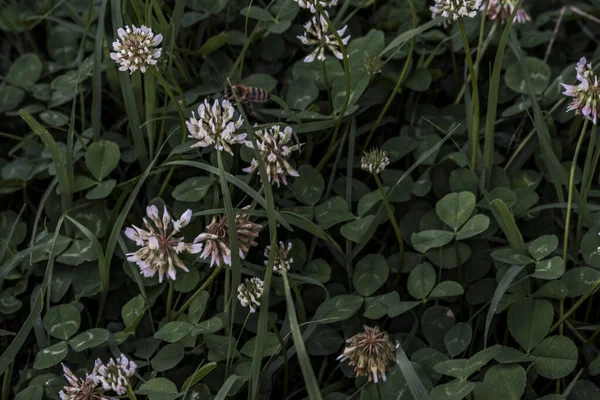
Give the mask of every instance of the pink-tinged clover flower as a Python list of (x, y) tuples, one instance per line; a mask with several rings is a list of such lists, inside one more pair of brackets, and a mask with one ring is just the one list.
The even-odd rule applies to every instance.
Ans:
[(595, 124), (597, 123), (597, 118), (600, 106), (600, 86), (597, 75), (593, 71), (591, 63), (588, 63), (586, 58), (582, 57), (578, 63), (576, 68), (579, 84), (575, 85), (562, 84), (565, 89), (564, 95), (573, 97), (567, 111), (575, 111), (576, 114), (581, 114), (591, 121)]
[[(265, 165), (269, 182), (275, 182), (279, 188), (281, 182), (287, 186), (287, 176), (298, 177), (299, 173), (290, 163), (288, 160), (293, 151), (300, 151), (302, 144), (288, 145), (292, 138), (292, 128), (288, 126), (282, 132), (279, 124), (274, 126), (255, 132), (258, 147), (262, 160)], [(250, 166), (242, 170), (248, 173), (253, 173), (258, 167), (258, 160), (252, 159)], [(246, 145), (250, 148), (254, 147), (252, 142), (246, 140)]]
[(208, 147), (213, 145), (219, 151), (225, 151), (233, 156), (233, 152), (230, 146), (237, 143), (243, 143), (246, 137), (246, 133), (239, 134), (235, 132), (242, 126), (243, 122), (241, 115), (236, 122), (233, 120), (234, 114), (234, 106), (227, 100), (222, 100), (219, 104), (219, 100), (214, 100), (212, 107), (206, 98), (198, 107), (198, 119), (193, 111), (192, 116), (186, 123), (190, 138), (198, 141), (191, 147)]
[(395, 361), (395, 347), (389, 340), (386, 332), (381, 332), (378, 327), (363, 326), (364, 331), (357, 334), (346, 340), (347, 344), (342, 354), (336, 358), (341, 362), (346, 360), (350, 360), (348, 364), (354, 367), (356, 376), (367, 376), (369, 381), (377, 383), (381, 380), (385, 382), (387, 378), (386, 374), (392, 367)]
[(157, 273), (161, 284), (165, 275), (167, 279), (176, 280), (176, 267), (188, 272), (187, 268), (178, 256), (183, 253), (198, 254), (202, 249), (202, 244), (184, 243), (184, 237), (175, 237), (183, 227), (189, 224), (192, 216), (192, 211), (188, 210), (177, 220), (172, 220), (165, 206), (162, 218), (160, 218), (158, 208), (153, 205), (146, 208), (147, 218), (143, 218), (145, 230), (136, 226), (126, 228), (125, 235), (140, 247), (138, 251), (127, 254), (127, 260), (138, 265), (143, 276), (152, 277)]
[(96, 376), (102, 363), (100, 360), (96, 360), (94, 368), (91, 374), (87, 374), (85, 378), (80, 378), (74, 375), (72, 371), (66, 366), (62, 364), (64, 375), (68, 383), (59, 393), (60, 400), (117, 400), (113, 397), (107, 396), (104, 393), (104, 389), (98, 385)]
[[(275, 250), (274, 262), (273, 267), (273, 271), (282, 275), (283, 275), (285, 271), (289, 271), (294, 260), (291, 256), (290, 252), (292, 248), (292, 242), (285, 244), (281, 240)], [(264, 264), (266, 267), (268, 264), (268, 260), (271, 247), (270, 245), (265, 247), (264, 254), (265, 259)]]
[(338, 0), (294, 0), (301, 8), (308, 9), (312, 14), (317, 13), (319, 7), (323, 8), (336, 6), (338, 4)]
[[(514, 10), (516, 5), (514, 0), (489, 0), (487, 7), (487, 17), (492, 21), (498, 21), (504, 25)], [(527, 12), (523, 7), (520, 7), (515, 14), (515, 23), (525, 23), (531, 21), (531, 18)], [(486, 4), (482, 4), (481, 11), (485, 10)]]
[[(199, 235), (194, 241), (194, 243), (203, 243), (205, 247), (200, 257), (204, 259), (210, 258), (210, 267), (214, 266), (227, 265), (231, 266), (231, 252), (228, 222), (226, 213), (221, 215), (213, 217), (211, 223), (206, 227), (207, 231)], [(258, 246), (254, 239), (259, 235), (262, 225), (252, 222), (247, 214), (240, 213), (235, 215), (235, 224), (237, 232), (239, 255), (243, 260), (252, 246)], [(243, 210), (250, 209), (247, 205)]]
[[(304, 62), (308, 63), (314, 61), (316, 57), (319, 61), (325, 61), (325, 50), (328, 50), (332, 52), (337, 59), (343, 59), (343, 55), (340, 50), (339, 44), (334, 34), (328, 33), (329, 27), (325, 18), (321, 15), (318, 16), (320, 17), (314, 16), (309, 21), (304, 24), (305, 31), (303, 35), (297, 37), (304, 45), (315, 46), (315, 50), (304, 58)], [(347, 25), (336, 32), (342, 39), (342, 43), (346, 46), (350, 39), (350, 35), (343, 37), (347, 29)], [(325, 15), (329, 15), (326, 11)]]
[(154, 35), (152, 29), (143, 25), (139, 28), (134, 25), (130, 26), (126, 26), (117, 30), (119, 38), (112, 43), (114, 52), (110, 53), (110, 57), (120, 65), (119, 70), (124, 71), (128, 70), (132, 73), (139, 69), (142, 73), (146, 72), (148, 66), (156, 65), (158, 60), (161, 56), (162, 49), (157, 47), (162, 42), (163, 38), (162, 34)]
[(238, 287), (238, 293), (237, 297), (243, 307), (249, 307), (250, 313), (255, 313), (261, 304), (260, 300), (262, 296), (264, 282), (260, 279), (256, 277), (252, 277), (254, 278), (247, 279), (242, 283)]

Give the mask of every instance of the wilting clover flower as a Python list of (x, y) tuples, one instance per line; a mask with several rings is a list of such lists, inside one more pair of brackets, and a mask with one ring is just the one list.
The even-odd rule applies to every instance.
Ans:
[[(207, 232), (200, 234), (194, 241), (194, 243), (204, 243), (205, 247), (200, 257), (204, 259), (211, 258), (210, 266), (225, 264), (231, 266), (231, 251), (227, 215), (224, 214), (219, 216), (215, 216), (207, 227)], [(240, 213), (235, 215), (235, 223), (237, 234), (239, 255), (243, 260), (252, 246), (258, 246), (254, 239), (258, 236), (262, 226), (258, 224), (251, 222), (247, 214)], [(246, 206), (242, 210), (248, 210), (250, 206)]]
[(233, 152), (230, 146), (237, 143), (243, 143), (246, 136), (245, 132), (241, 134), (236, 134), (236, 131), (244, 124), (240, 115), (237, 121), (233, 122), (234, 110), (233, 105), (227, 100), (222, 100), (220, 104), (216, 99), (211, 107), (206, 98), (203, 103), (198, 106), (198, 119), (193, 111), (192, 116), (186, 123), (189, 133), (188, 137), (198, 140), (192, 147), (208, 147), (212, 145), (219, 151), (225, 151), (233, 156)]
[(152, 277), (158, 272), (160, 282), (162, 283), (164, 275), (173, 280), (177, 279), (175, 266), (187, 272), (188, 270), (179, 257), (182, 252), (193, 254), (199, 253), (202, 249), (202, 244), (191, 244), (183, 242), (184, 237), (175, 237), (177, 233), (191, 221), (192, 210), (188, 210), (177, 220), (172, 220), (165, 206), (162, 218), (160, 218), (158, 208), (153, 205), (146, 208), (147, 219), (143, 218), (145, 229), (134, 226), (126, 228), (125, 235), (140, 247), (138, 251), (127, 254), (127, 260), (136, 263), (145, 277)]
[[(325, 18), (320, 14), (318, 19), (314, 15), (304, 26), (306, 32), (302, 35), (296, 37), (305, 45), (315, 46), (315, 50), (304, 58), (304, 62), (312, 62), (316, 58), (321, 61), (325, 61), (325, 50), (327, 49), (333, 53), (336, 58), (343, 59), (343, 55), (339, 48), (339, 44), (334, 34), (329, 34), (328, 31), (329, 27)], [(342, 44), (347, 45), (350, 39), (350, 35), (343, 37), (348, 25), (337, 31), (338, 35), (342, 38)], [(324, 13), (328, 16), (327, 12)]]
[(244, 283), (241, 283), (238, 287), (238, 293), (237, 297), (243, 307), (249, 307), (251, 313), (255, 313), (257, 309), (261, 305), (260, 300), (262, 296), (264, 284), (262, 280), (256, 277), (250, 279), (246, 279)]
[(364, 67), (368, 75), (372, 76), (377, 74), (380, 73), (384, 65), (384, 64), (381, 58), (377, 56), (365, 56)]
[[(269, 182), (275, 182), (279, 188), (280, 183), (287, 185), (286, 175), (295, 177), (299, 176), (298, 172), (293, 168), (288, 159), (292, 152), (300, 150), (302, 144), (288, 145), (292, 137), (292, 128), (288, 126), (282, 132), (279, 124), (272, 127), (255, 132), (259, 152), (265, 165)], [(245, 172), (252, 173), (258, 168), (258, 160), (252, 159), (250, 166), (244, 169)], [(253, 143), (246, 140), (246, 144), (249, 148), (253, 148)]]
[(372, 148), (369, 152), (364, 152), (364, 153), (361, 159), (361, 168), (364, 170), (373, 174), (378, 174), (382, 172), (390, 162), (387, 156), (385, 151), (376, 148)]
[[(107, 364), (100, 364), (95, 375), (95, 380), (100, 383), (101, 383), (104, 390), (112, 390), (119, 395), (123, 395), (127, 392), (127, 388), (129, 384), (129, 379), (134, 375), (137, 366), (134, 362), (129, 360), (124, 354), (121, 354), (116, 361), (112, 357)], [(96, 360), (97, 364), (100, 360)]]
[(62, 364), (64, 375), (68, 382), (68, 385), (63, 387), (64, 388), (59, 393), (60, 400), (116, 400), (115, 398), (104, 395), (104, 391), (102, 387), (99, 387), (97, 382), (95, 379), (99, 368), (102, 364), (101, 360), (96, 360), (94, 369), (92, 373), (86, 375), (85, 379), (79, 378), (66, 366)]
[(574, 111), (578, 114), (583, 114), (586, 118), (590, 120), (595, 124), (597, 123), (597, 117), (600, 106), (600, 86), (597, 75), (593, 71), (591, 63), (587, 63), (587, 59), (583, 56), (578, 63), (576, 68), (579, 85), (572, 85), (562, 84), (565, 89), (564, 94), (574, 98), (569, 106), (568, 111)]
[[(492, 21), (498, 21), (503, 24), (505, 24), (515, 8), (515, 0), (489, 0), (487, 7), (487, 16)], [(531, 18), (524, 8), (520, 6), (515, 15), (515, 23), (524, 23), (532, 20)], [(481, 10), (485, 10), (486, 4), (482, 4)]]
[[(284, 271), (289, 271), (293, 262), (293, 259), (290, 254), (290, 250), (292, 249), (292, 245), (291, 241), (286, 244), (280, 241), (275, 251), (274, 262), (273, 267), (273, 271), (283, 275)], [(266, 259), (263, 264), (267, 267), (271, 246), (267, 245), (264, 251), (264, 255)]]
[(293, 0), (298, 3), (301, 8), (308, 9), (311, 13), (315, 13), (318, 11), (317, 6), (319, 6), (322, 8), (337, 6), (338, 0)]
[(429, 8), (432, 13), (432, 18), (434, 19), (441, 15), (443, 17), (448, 17), (453, 21), (455, 21), (462, 17), (468, 17), (472, 18), (476, 16), (478, 11), (481, 7), (482, 0), (435, 0), (435, 4)]
[(395, 346), (388, 339), (387, 332), (381, 332), (378, 327), (371, 328), (365, 325), (363, 327), (364, 331), (357, 334), (346, 340), (347, 344), (342, 354), (336, 358), (342, 362), (346, 360), (350, 360), (348, 364), (354, 367), (356, 376), (367, 376), (369, 381), (379, 382), (379, 379), (386, 382), (386, 372), (390, 370), (395, 360)]
[(133, 24), (131, 27), (127, 26), (118, 29), (118, 33), (119, 39), (115, 40), (112, 45), (114, 52), (109, 55), (120, 65), (119, 70), (124, 71), (129, 70), (131, 74), (138, 69), (144, 74), (148, 66), (156, 65), (161, 55), (162, 49), (156, 47), (162, 42), (163, 38), (162, 34), (154, 35), (152, 29), (143, 25), (140, 29)]

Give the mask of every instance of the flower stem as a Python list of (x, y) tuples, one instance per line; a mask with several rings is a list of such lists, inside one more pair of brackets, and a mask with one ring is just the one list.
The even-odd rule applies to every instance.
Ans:
[(398, 276), (402, 275), (404, 264), (404, 245), (401, 232), (399, 227), (396, 221), (389, 202), (380, 180), (377, 174), (373, 174), (384, 203), (387, 213), (396, 235), (397, 240), (399, 245), (400, 253), (400, 265), (398, 269)]
[(173, 319), (177, 319), (182, 313), (186, 311), (198, 295), (208, 287), (216, 277), (219, 273), (223, 267), (223, 265), (218, 265), (220, 266), (216, 267), (212, 273), (196, 292), (188, 299), (178, 311), (174, 313)]
[(168, 292), (166, 310), (166, 315), (167, 321), (171, 321), (172, 308), (173, 298), (174, 285), (172, 280), (169, 280), (168, 285)]
[(130, 384), (128, 384), (127, 389), (127, 394), (130, 400), (137, 400), (137, 398), (133, 390), (133, 389)]
[(471, 100), (472, 104), (472, 111), (471, 120), (469, 125), (470, 139), (470, 160), (471, 166), (474, 170), (476, 166), (479, 136), (479, 119), (480, 119), (478, 84), (477, 86), (478, 79), (476, 70), (472, 59), (469, 45), (463, 21), (460, 18), (458, 21), (465, 51), (467, 63), (471, 77), (472, 89), (472, 96)]

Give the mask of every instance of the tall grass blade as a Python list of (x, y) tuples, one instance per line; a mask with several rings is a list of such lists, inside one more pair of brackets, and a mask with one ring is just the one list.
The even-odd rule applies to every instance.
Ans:
[(94, 68), (92, 82), (92, 102), (91, 121), (94, 141), (98, 141), (100, 137), (101, 131), (102, 99), (102, 62), (104, 38), (105, 30), (104, 23), (108, 0), (102, 0), (98, 16), (98, 24), (96, 32), (94, 48)]
[(407, 356), (400, 342), (398, 343), (396, 353), (396, 361), (408, 385), (410, 391), (415, 400), (430, 400), (428, 392), (418, 376), (413, 366)]

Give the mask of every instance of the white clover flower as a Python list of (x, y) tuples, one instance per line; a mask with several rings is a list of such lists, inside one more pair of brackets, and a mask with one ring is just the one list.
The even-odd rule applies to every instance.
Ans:
[[(293, 259), (290, 254), (290, 250), (292, 249), (292, 243), (288, 241), (287, 245), (280, 241), (276, 250), (275, 249), (275, 254), (273, 267), (273, 271), (283, 275), (284, 271), (289, 271), (293, 262)], [(266, 259), (263, 264), (267, 267), (268, 263), (269, 253), (271, 248), (268, 244), (264, 251), (264, 255)]]
[(134, 375), (137, 366), (135, 362), (131, 361), (123, 354), (121, 354), (116, 361), (112, 357), (105, 366), (99, 359), (95, 363), (101, 362), (94, 377), (95, 381), (101, 384), (104, 390), (112, 390), (119, 395), (123, 395), (127, 392), (127, 388), (129, 384), (129, 379)]
[(192, 214), (192, 210), (188, 210), (177, 220), (173, 221), (165, 206), (162, 218), (159, 218), (159, 212), (157, 207), (153, 205), (146, 208), (146, 212), (149, 219), (143, 218), (145, 229), (134, 226), (126, 228), (125, 235), (140, 247), (138, 251), (127, 254), (127, 260), (137, 264), (143, 276), (152, 277), (158, 272), (161, 284), (165, 274), (168, 279), (176, 280), (176, 266), (185, 271), (189, 271), (179, 257), (182, 252), (193, 254), (199, 253), (202, 249), (202, 244), (191, 244), (183, 242), (184, 237), (174, 237), (178, 232), (190, 222)]
[(219, 100), (215, 100), (211, 108), (211, 106), (206, 98), (203, 103), (198, 106), (198, 119), (193, 111), (192, 116), (186, 123), (189, 133), (188, 137), (198, 140), (192, 147), (208, 147), (212, 145), (219, 151), (225, 151), (233, 156), (233, 152), (230, 146), (237, 143), (243, 143), (246, 137), (245, 133), (236, 135), (236, 131), (244, 124), (240, 115), (237, 121), (233, 122), (234, 110), (233, 105), (227, 100), (222, 100), (219, 105)]
[(565, 89), (564, 95), (573, 97), (572, 101), (569, 106), (568, 111), (575, 111), (576, 114), (582, 114), (589, 120), (596, 124), (600, 106), (600, 84), (597, 77), (592, 68), (592, 64), (587, 62), (586, 58), (582, 57), (576, 66), (578, 85), (573, 85), (561, 84)]
[(119, 70), (124, 71), (129, 70), (131, 74), (138, 69), (143, 73), (146, 73), (147, 66), (156, 65), (161, 55), (162, 49), (156, 47), (162, 42), (163, 38), (162, 34), (154, 35), (152, 29), (143, 25), (139, 28), (132, 24), (132, 27), (126, 26), (118, 29), (118, 33), (119, 39), (115, 40), (112, 45), (114, 52), (109, 55), (120, 65)]
[(238, 293), (237, 297), (243, 307), (249, 307), (251, 313), (255, 313), (261, 304), (260, 300), (262, 296), (264, 284), (262, 280), (256, 277), (250, 279), (246, 279), (244, 283), (241, 283), (238, 287)]
[[(498, 21), (504, 25), (514, 10), (516, 5), (514, 0), (489, 0), (487, 7), (487, 17), (492, 21)], [(523, 7), (520, 7), (515, 16), (515, 23), (525, 23), (531, 21), (531, 18), (527, 12)], [(486, 7), (485, 2), (481, 7), (482, 12)]]
[(451, 21), (455, 21), (462, 17), (468, 17), (472, 18), (476, 16), (478, 11), (481, 7), (482, 0), (435, 0), (435, 4), (429, 8), (432, 13), (432, 18), (434, 19), (441, 15), (443, 17), (449, 17)]
[[(340, 50), (338, 42), (334, 34), (329, 34), (328, 31), (329, 27), (325, 18), (320, 14), (318, 19), (314, 15), (304, 26), (306, 32), (302, 35), (297, 37), (304, 45), (315, 46), (315, 50), (304, 58), (304, 62), (312, 62), (316, 58), (321, 61), (325, 61), (325, 50), (327, 49), (333, 53), (336, 58), (343, 59), (343, 55)], [(347, 29), (347, 25), (337, 31), (338, 35), (342, 38), (343, 45), (347, 45), (350, 39), (350, 35), (343, 37), (343, 36)], [(327, 12), (324, 13), (328, 16)]]
[[(275, 182), (279, 188), (280, 183), (287, 185), (286, 175), (295, 177), (299, 176), (298, 172), (292, 166), (288, 160), (292, 152), (296, 151), (300, 151), (302, 144), (287, 146), (292, 138), (292, 128), (288, 126), (282, 131), (279, 125), (273, 125), (275, 126), (255, 132), (259, 151), (266, 168), (269, 182)], [(242, 170), (248, 173), (253, 173), (258, 167), (258, 160), (252, 159), (250, 166)], [(253, 143), (249, 141), (244, 142), (249, 148), (253, 148)]]
[(96, 375), (102, 363), (100, 360), (96, 360), (94, 368), (92, 373), (86, 375), (85, 379), (79, 378), (66, 366), (62, 363), (63, 372), (68, 384), (59, 393), (60, 400), (116, 400), (115, 398), (104, 395), (104, 389), (98, 386), (96, 379)]
[(369, 152), (364, 152), (361, 161), (361, 168), (364, 170), (373, 174), (378, 174), (382, 172), (390, 162), (387, 156), (385, 151), (376, 148), (372, 148)]
[[(205, 247), (200, 257), (204, 259), (211, 258), (210, 267), (223, 264), (231, 266), (231, 253), (228, 222), (226, 213), (212, 218), (211, 224), (207, 226), (207, 232), (203, 233), (196, 237), (193, 243), (204, 243)], [(259, 235), (262, 225), (250, 221), (249, 215), (240, 213), (235, 215), (235, 224), (237, 231), (238, 246), (240, 259), (244, 259), (252, 246), (258, 246), (254, 239)], [(250, 209), (247, 205), (243, 210)]]
[(337, 6), (339, 0), (293, 0), (298, 3), (301, 8), (308, 9), (312, 13), (317, 13), (317, 6), (320, 6), (321, 8), (332, 7)]

